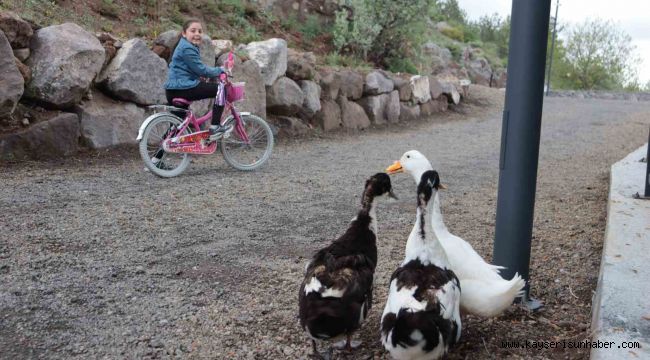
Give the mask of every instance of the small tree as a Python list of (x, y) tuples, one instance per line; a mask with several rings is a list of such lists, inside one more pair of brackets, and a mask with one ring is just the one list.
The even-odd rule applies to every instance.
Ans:
[(567, 75), (573, 82), (577, 89), (622, 89), (628, 83), (634, 82), (637, 78), (636, 67), (640, 61), (635, 52), (635, 48), (631, 43), (631, 37), (619, 28), (611, 21), (596, 19), (586, 21), (570, 30), (566, 43), (566, 60), (571, 66), (572, 72)]

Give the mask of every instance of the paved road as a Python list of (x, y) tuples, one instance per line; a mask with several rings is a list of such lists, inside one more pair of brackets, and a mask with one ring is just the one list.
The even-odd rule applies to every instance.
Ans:
[[(497, 183), (501, 108), (499, 104), (488, 106), (464, 106), (458, 111), (407, 127), (373, 130), (356, 135), (332, 136), (278, 144), (269, 165), (252, 174), (231, 170), (220, 157), (198, 158), (181, 178), (160, 179), (144, 171), (135, 151), (103, 152), (52, 163), (33, 162), (7, 165), (0, 177), (0, 358), (238, 358), (263, 359), (304, 358), (310, 349), (297, 324), (297, 291), (304, 263), (312, 252), (343, 231), (355, 212), (365, 178), (392, 163), (406, 150), (417, 149), (429, 156), (449, 189), (444, 194), (444, 211), (450, 230), (471, 242), (483, 255), (491, 256)], [(471, 317), (464, 319), (463, 344), (452, 353), (452, 358), (517, 355), (528, 357), (554, 357), (552, 352), (531, 353), (499, 348), (500, 340), (534, 339), (551, 340), (553, 336), (587, 337), (591, 293), (595, 287), (604, 227), (605, 201), (609, 165), (647, 141), (650, 103), (549, 98), (545, 100), (532, 266), (532, 292), (546, 303), (546, 311), (533, 316), (516, 307), (497, 320), (484, 322)], [(376, 304), (360, 336), (366, 344), (355, 354), (384, 358), (378, 342), (378, 319), (384, 303), (388, 278), (401, 258), (414, 213), (414, 185), (408, 176), (393, 177), (399, 202), (379, 206), (379, 262), (376, 279)], [(571, 358), (584, 357), (586, 353), (573, 352)]]

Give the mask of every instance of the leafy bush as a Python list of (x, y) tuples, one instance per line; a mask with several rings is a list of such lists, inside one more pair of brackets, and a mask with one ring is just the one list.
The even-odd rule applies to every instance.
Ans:
[(302, 34), (306, 40), (311, 41), (316, 37), (323, 33), (327, 31), (327, 30), (320, 22), (317, 16), (313, 15), (309, 15), (306, 19), (303, 24), (300, 25), (299, 30)]
[(115, 19), (119, 18), (119, 9), (117, 5), (112, 1), (114, 0), (102, 0), (102, 1), (99, 5), (99, 13), (104, 16), (106, 17), (115, 18)]
[(390, 71), (396, 73), (400, 72), (412, 74), (418, 74), (419, 72), (413, 62), (408, 58), (401, 58), (393, 57), (387, 59), (388, 69)]
[(336, 53), (328, 53), (325, 58), (325, 64), (330, 66), (337, 67), (348, 67), (358, 69), (370, 69), (374, 66), (355, 56), (343, 55)]
[(457, 41), (464, 42), (464, 34), (463, 30), (458, 27), (447, 27), (449, 28), (445, 28), (441, 29), (441, 33), (446, 36), (452, 39)]

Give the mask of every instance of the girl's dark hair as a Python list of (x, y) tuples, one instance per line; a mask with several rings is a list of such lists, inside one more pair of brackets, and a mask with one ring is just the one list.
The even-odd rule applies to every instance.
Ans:
[(171, 49), (170, 57), (168, 61), (168, 62), (171, 61), (171, 57), (172, 57), (177, 46), (182, 36), (182, 32), (184, 32), (189, 28), (191, 24), (195, 23), (199, 23), (202, 24), (201, 20), (200, 20), (196, 18), (190, 18), (185, 21), (182, 26), (182, 30), (179, 34), (176, 40)]

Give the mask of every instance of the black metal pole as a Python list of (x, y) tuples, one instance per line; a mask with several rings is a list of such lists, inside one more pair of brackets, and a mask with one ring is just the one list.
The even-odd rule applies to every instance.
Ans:
[(527, 280), (525, 301), (532, 309), (542, 305), (529, 301), (529, 267), (539, 149), (543, 95), (544, 75), (550, 11), (550, 0), (521, 1), (513, 0), (508, 64), (508, 77), (502, 127), (500, 169), (497, 206), (496, 227), (493, 260), (495, 264), (507, 267), (500, 273), (509, 280), (516, 271)]
[(551, 47), (550, 51), (548, 71), (546, 85), (546, 94), (548, 97), (548, 95), (550, 91), (550, 83), (552, 66), (554, 49), (554, 45), (556, 37), (556, 33), (557, 23), (559, 4), (559, 0), (557, 0), (556, 3), (556, 10), (554, 19), (553, 24), (553, 32), (551, 42)]
[(644, 195), (646, 198), (650, 198), (650, 130), (649, 132), (647, 149), (646, 162), (646, 171), (645, 186)]

